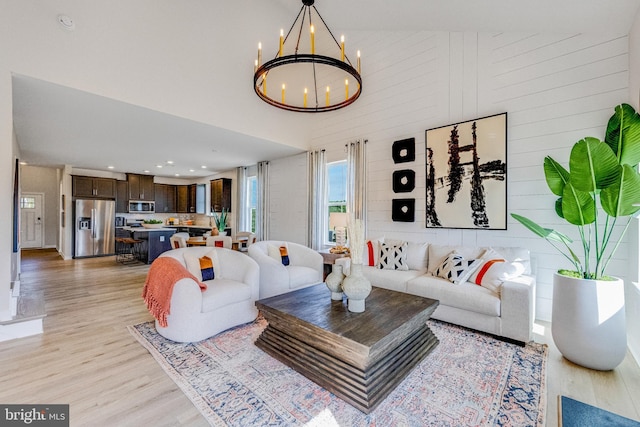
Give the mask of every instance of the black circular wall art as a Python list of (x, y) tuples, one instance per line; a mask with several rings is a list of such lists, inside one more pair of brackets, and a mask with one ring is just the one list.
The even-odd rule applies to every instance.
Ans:
[(409, 139), (399, 140), (394, 142), (392, 146), (392, 157), (395, 164), (399, 163), (410, 162), (415, 160), (415, 138), (407, 138)]
[(408, 169), (404, 169), (402, 170), (394, 171), (392, 177), (393, 191), (396, 193), (405, 193), (413, 191), (415, 187), (415, 171)]

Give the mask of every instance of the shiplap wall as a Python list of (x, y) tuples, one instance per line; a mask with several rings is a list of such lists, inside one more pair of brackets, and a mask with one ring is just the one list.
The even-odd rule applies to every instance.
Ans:
[[(577, 239), (576, 229), (565, 225), (553, 212), (554, 196), (547, 190), (542, 167), (544, 156), (551, 155), (566, 166), (571, 146), (584, 136), (602, 137), (606, 123), (615, 105), (628, 100), (628, 37), (590, 35), (420, 32), (364, 33), (349, 34), (349, 45), (362, 51), (363, 94), (359, 100), (347, 109), (321, 115), (314, 126), (313, 149), (325, 148), (330, 161), (345, 158), (344, 143), (363, 137), (368, 140), (368, 235), (374, 237), (382, 235), (406, 240), (468, 245), (523, 246), (530, 249), (538, 280), (537, 297), (537, 318), (551, 320), (552, 272), (569, 265), (545, 242), (537, 238), (509, 217), (507, 231), (432, 229), (425, 229), (425, 130), (457, 122), (504, 112), (508, 112), (508, 212), (516, 212), (530, 217), (545, 226), (556, 228)], [(417, 185), (413, 192), (401, 196), (416, 198), (416, 221), (412, 223), (391, 222), (392, 171), (406, 167), (416, 170)], [(416, 162), (394, 165), (390, 154), (393, 140), (416, 137)], [(609, 272), (626, 277), (629, 248), (623, 241)]]

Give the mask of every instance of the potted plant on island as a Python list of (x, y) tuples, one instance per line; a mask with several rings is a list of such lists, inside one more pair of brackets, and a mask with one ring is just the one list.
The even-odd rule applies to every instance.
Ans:
[[(640, 209), (640, 177), (637, 166), (640, 161), (640, 116), (629, 104), (618, 105), (607, 126), (604, 141), (589, 136), (575, 143), (570, 154), (568, 171), (548, 155), (543, 162), (546, 181), (552, 193), (559, 197), (554, 204), (557, 215), (578, 228), (582, 253), (571, 248), (572, 239), (561, 232), (540, 226), (528, 218), (512, 213), (513, 217), (530, 230), (550, 243), (572, 264), (572, 270), (560, 270), (554, 274), (552, 317), (552, 335), (554, 342), (565, 358), (580, 365), (597, 370), (612, 370), (621, 363), (626, 353), (626, 334), (624, 296), (624, 282), (620, 279), (606, 275), (606, 269), (630, 224)], [(627, 218), (622, 227), (617, 221), (622, 218)]]
[(213, 211), (212, 212), (216, 226), (219, 232), (219, 235), (224, 236), (226, 235), (227, 221), (228, 217), (228, 213), (224, 207), (219, 215), (218, 213), (217, 213)]

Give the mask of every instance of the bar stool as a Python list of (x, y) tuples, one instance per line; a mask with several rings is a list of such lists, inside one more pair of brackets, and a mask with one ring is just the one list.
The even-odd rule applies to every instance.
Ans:
[(139, 252), (140, 245), (142, 242), (141, 240), (128, 237), (116, 237), (116, 261), (120, 263), (125, 264), (138, 263), (140, 255)]

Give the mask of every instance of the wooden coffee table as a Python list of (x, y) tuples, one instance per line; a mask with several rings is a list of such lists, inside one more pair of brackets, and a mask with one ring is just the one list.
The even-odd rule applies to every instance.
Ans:
[(435, 300), (374, 287), (366, 302), (366, 310), (362, 313), (348, 312), (346, 296), (342, 301), (331, 301), (330, 292), (323, 283), (308, 288), (257, 301), (256, 305), (269, 323), (255, 344), (268, 354), (284, 363), (365, 413), (371, 412), (410, 372), (438, 344), (438, 340), (425, 323), (440, 302)]

